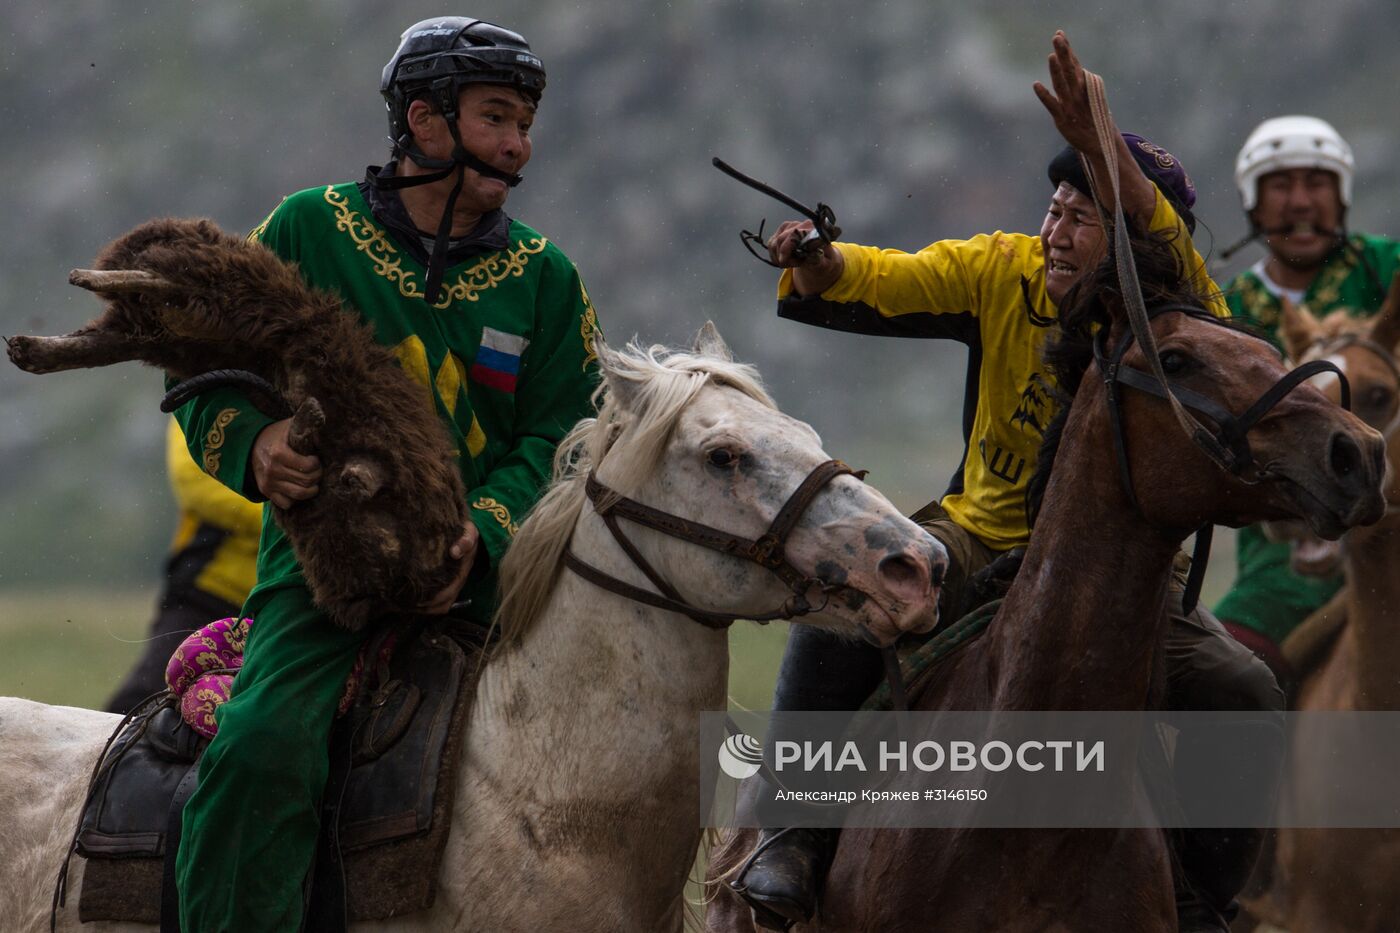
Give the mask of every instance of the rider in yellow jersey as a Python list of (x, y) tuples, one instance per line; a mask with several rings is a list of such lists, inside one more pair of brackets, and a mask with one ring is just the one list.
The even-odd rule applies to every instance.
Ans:
[[(1068, 144), (1048, 167), (1054, 192), (1039, 236), (1000, 232), (960, 241), (939, 241), (914, 254), (837, 242), (801, 259), (794, 252), (812, 224), (783, 223), (768, 242), (771, 261), (786, 268), (778, 284), (780, 317), (861, 334), (954, 339), (970, 346), (964, 428), (968, 447), (947, 493), (914, 516), (945, 545), (951, 558), (941, 606), (946, 614), (958, 606), (967, 579), (1006, 551), (1025, 545), (1029, 538), (1026, 492), (1045, 428), (1057, 409), (1041, 359), (1042, 347), (1058, 321), (1058, 305), (1076, 281), (1102, 261), (1108, 244), (1078, 154), (1087, 158), (1095, 178), (1107, 178), (1107, 157), (1117, 160), (1124, 213), (1131, 225), (1164, 236), (1172, 243), (1192, 284), (1219, 317), (1229, 314), (1192, 243), (1194, 188), (1179, 162), (1167, 151), (1133, 134), (1122, 134), (1113, 153), (1103, 153), (1094, 130), (1082, 69), (1063, 34), (1056, 34), (1050, 65), (1054, 93), (1036, 84), (1035, 89)], [(1268, 731), (1284, 699), (1269, 669), (1229, 635), (1206, 609), (1183, 613), (1179, 589), (1169, 604), (1166, 704), (1173, 709), (1258, 711)], [(877, 683), (883, 670), (879, 652), (867, 645), (847, 643), (807, 626), (793, 626), (773, 699), (774, 711), (856, 709)], [(761, 926), (782, 930), (813, 915), (835, 832), (811, 829), (763, 830), (760, 853), (735, 883)], [(1181, 931), (1220, 933), (1227, 930), (1235, 896), (1252, 870), (1262, 836), (1258, 830), (1196, 830), (1178, 833), (1177, 908)], [(1254, 787), (1273, 796), (1283, 735), (1268, 733), (1274, 751), (1252, 758)], [(1195, 753), (1189, 737), (1177, 743), (1177, 779), (1209, 779), (1216, 765)]]
[[(1081, 261), (1078, 239), (1102, 236), (1094, 206), (1069, 176), (1078, 172), (1078, 159), (1062, 153), (1049, 172), (1057, 187), (1041, 236), (1002, 232), (934, 243), (915, 253), (843, 243), (833, 245), (829, 262), (836, 268), (835, 282), (824, 288), (809, 278), (807, 268), (785, 270), (779, 284), (780, 317), (857, 332), (919, 337), (944, 337), (967, 343), (978, 357), (965, 406), (969, 442), (955, 484), (940, 501), (948, 516), (996, 552), (1025, 546), (1030, 536), (1025, 493), (1044, 430), (1059, 408), (1040, 356), (1047, 337), (1056, 331), (1057, 303), (1075, 277), (1095, 264)], [(1173, 159), (1174, 167), (1161, 173), (1163, 190), (1147, 186), (1146, 228), (1169, 236), (1197, 290), (1215, 296), (1210, 309), (1222, 317), (1229, 315), (1192, 244), (1188, 223), (1178, 213), (1188, 182)], [(1153, 165), (1171, 156), (1143, 138), (1125, 133), (1125, 144)], [(1064, 277), (1047, 271), (1052, 264), (1068, 272)]]

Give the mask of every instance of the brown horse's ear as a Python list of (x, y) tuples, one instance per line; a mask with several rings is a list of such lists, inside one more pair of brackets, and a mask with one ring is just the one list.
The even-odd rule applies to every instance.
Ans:
[(1376, 317), (1371, 334), (1372, 340), (1392, 350), (1400, 343), (1400, 271), (1397, 272), (1392, 281), (1386, 298)]
[(1301, 359), (1306, 352), (1318, 339), (1321, 328), (1320, 323), (1304, 305), (1295, 305), (1287, 296), (1279, 296), (1283, 309), (1280, 327), (1280, 335), (1287, 357), (1295, 362)]

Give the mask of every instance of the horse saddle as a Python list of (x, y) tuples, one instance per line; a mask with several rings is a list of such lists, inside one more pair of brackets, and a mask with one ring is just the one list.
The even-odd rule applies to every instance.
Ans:
[[(350, 920), (378, 920), (430, 908), (436, 895), (438, 868), (451, 820), (455, 771), (485, 647), (485, 630), (454, 620), (420, 629), (415, 639), (403, 641), (332, 732), (331, 772), (308, 904), (313, 929), (337, 929)], [(162, 923), (162, 930), (175, 929), (173, 867), (183, 807), (196, 782), (198, 762), (208, 742), (187, 725), (168, 697), (128, 722), (110, 744), (96, 769), (73, 848), (86, 862), (79, 905), (80, 922), (105, 920)], [(55, 903), (62, 903), (64, 882), (62, 877)]]

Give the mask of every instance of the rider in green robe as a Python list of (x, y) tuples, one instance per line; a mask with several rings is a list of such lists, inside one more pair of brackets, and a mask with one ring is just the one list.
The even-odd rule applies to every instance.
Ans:
[[(360, 314), (421, 388), (455, 444), (469, 507), (469, 525), (445, 559), (459, 564), (457, 583), (419, 608), (433, 614), (465, 601), (467, 615), (486, 622), (494, 609), (495, 569), (518, 524), (549, 478), (554, 450), (568, 429), (591, 411), (598, 321), (575, 267), (554, 244), (501, 209), (530, 154), (529, 128), (545, 81), (544, 69), (521, 36), (493, 24), (444, 16), (408, 28), (382, 79), (397, 160), (369, 170), (364, 182), (311, 188), (288, 197), (250, 236), (297, 266), (308, 284), (339, 293), (349, 313)], [(265, 510), (256, 585), (243, 609), (256, 620), (231, 697), (218, 714), (219, 731), (201, 762), (198, 787), (187, 806), (178, 863), (182, 927), (188, 931), (294, 931), (300, 928), (328, 766), (327, 745), (337, 702), (366, 633), (338, 629), (314, 605), (290, 544)], [(317, 494), (321, 463), (286, 446), (288, 421), (273, 421), (232, 389), (204, 394), (177, 413), (192, 455), (207, 471), (235, 491), (285, 507)]]
[[(1350, 147), (1331, 125), (1313, 117), (1291, 116), (1267, 120), (1250, 135), (1237, 159), (1236, 179), (1254, 236), (1263, 238), (1270, 254), (1231, 281), (1225, 297), (1233, 315), (1259, 327), (1278, 345), (1278, 327), (1285, 297), (1320, 317), (1340, 308), (1355, 316), (1369, 316), (1377, 311), (1400, 264), (1400, 241), (1346, 232), (1344, 215), (1351, 202), (1354, 164)], [(1299, 576), (1290, 569), (1290, 545), (1267, 540), (1258, 525), (1240, 529), (1237, 540), (1238, 569), (1235, 584), (1214, 609), (1228, 630), (1272, 665), (1285, 682), (1292, 674), (1278, 647), (1298, 624), (1329, 600), (1342, 585), (1341, 575), (1320, 578)]]

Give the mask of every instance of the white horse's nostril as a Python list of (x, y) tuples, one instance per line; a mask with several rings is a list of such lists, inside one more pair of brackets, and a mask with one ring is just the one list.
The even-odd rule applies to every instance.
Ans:
[(882, 583), (892, 594), (902, 599), (916, 600), (924, 597), (929, 591), (931, 583), (931, 570), (927, 561), (909, 554), (899, 554), (886, 557), (878, 565), (877, 572)]

